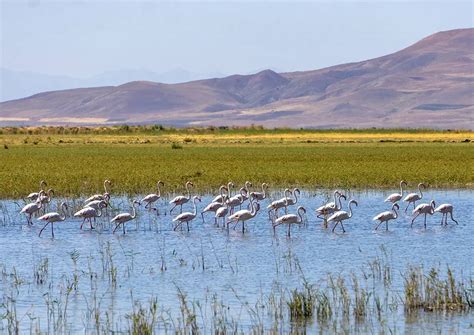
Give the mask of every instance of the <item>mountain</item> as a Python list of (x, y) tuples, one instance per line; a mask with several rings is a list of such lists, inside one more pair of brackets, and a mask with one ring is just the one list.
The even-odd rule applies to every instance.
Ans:
[(141, 80), (156, 81), (166, 83), (176, 83), (202, 79), (211, 76), (218, 76), (223, 74), (217, 73), (211, 73), (205, 74), (192, 72), (178, 68), (161, 73), (157, 73), (143, 69), (131, 69), (125, 70), (109, 71), (87, 78), (76, 78), (68, 76), (50, 75), (25, 71), (16, 71), (4, 68), (0, 68), (0, 101), (4, 101), (21, 98), (45, 91), (60, 90), (85, 87), (94, 87), (118, 85), (135, 80)]
[(72, 123), (97, 124), (130, 123), (160, 123), (180, 126), (197, 125), (238, 125), (261, 124), (270, 127), (422, 127), (445, 128), (473, 128), (474, 102), (474, 28), (439, 32), (393, 54), (361, 62), (340, 65), (313, 71), (282, 73), (266, 70), (250, 75), (238, 75), (173, 84), (167, 84), (145, 81), (136, 81), (117, 86), (86, 88), (40, 93), (27, 98), (0, 103), (0, 121), (17, 119), (36, 124)]

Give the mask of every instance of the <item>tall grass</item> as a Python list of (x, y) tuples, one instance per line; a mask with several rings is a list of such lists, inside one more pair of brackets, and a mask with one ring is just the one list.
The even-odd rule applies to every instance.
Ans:
[(402, 179), (407, 180), (411, 188), (421, 181), (431, 187), (466, 188), (474, 186), (474, 174), (471, 168), (474, 163), (474, 146), (469, 143), (338, 143), (312, 143), (303, 145), (272, 145), (268, 144), (210, 145), (182, 144), (183, 150), (173, 150), (170, 145), (113, 145), (109, 144), (79, 145), (10, 146), (9, 150), (0, 150), (0, 198), (21, 198), (38, 189), (40, 180), (46, 180), (59, 196), (73, 196), (101, 192), (104, 178), (112, 180), (111, 194), (124, 193), (134, 194), (154, 191), (157, 179), (166, 182), (162, 192), (182, 192), (184, 183), (192, 179), (198, 192), (213, 190), (230, 180), (239, 185), (249, 180), (255, 184), (268, 182), (273, 189), (294, 185), (313, 188), (317, 187), (370, 188), (388, 187), (395, 188)]

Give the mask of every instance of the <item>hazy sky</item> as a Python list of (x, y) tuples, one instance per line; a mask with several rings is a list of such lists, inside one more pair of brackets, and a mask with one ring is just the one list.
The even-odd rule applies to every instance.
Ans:
[(407, 2), (356, 1), (295, 3), (291, 2), (169, 2), (107, 1), (97, 2), (85, 1), (71, 2), (61, 1), (51, 2), (38, 0), (6, 2), (1, 0), (1, 66), (10, 69), (84, 77), (107, 71), (127, 69), (145, 69), (161, 72), (179, 68), (202, 73), (245, 73), (266, 68), (273, 68), (282, 71), (314, 69), (336, 64), (370, 58), (396, 51), (430, 34), (442, 30), (473, 26), (473, 2)]

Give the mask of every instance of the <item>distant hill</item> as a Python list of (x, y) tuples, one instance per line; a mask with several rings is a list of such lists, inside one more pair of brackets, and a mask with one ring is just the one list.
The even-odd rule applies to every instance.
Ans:
[(237, 125), (260, 124), (270, 127), (403, 127), (473, 128), (474, 102), (474, 29), (460, 29), (436, 33), (396, 53), (365, 61), (340, 65), (313, 71), (282, 73), (266, 70), (250, 75), (233, 75), (228, 77), (200, 80), (177, 84), (167, 84), (145, 81), (136, 81), (117, 86), (75, 89), (40, 93), (27, 98), (0, 103), (0, 121), (22, 119), (27, 122), (44, 124), (67, 123), (109, 124), (116, 123), (160, 123), (180, 126), (193, 125)]

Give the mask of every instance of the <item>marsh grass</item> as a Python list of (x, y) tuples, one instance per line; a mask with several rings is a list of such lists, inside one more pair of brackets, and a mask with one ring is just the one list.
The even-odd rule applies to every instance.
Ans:
[(421, 309), (427, 311), (439, 311), (443, 312), (456, 311), (464, 311), (472, 306), (472, 302), (469, 293), (472, 289), (468, 289), (464, 287), (464, 283), (458, 281), (454, 276), (452, 270), (448, 267), (446, 271), (446, 279), (441, 278), (439, 269), (433, 268), (426, 274), (422, 267), (410, 267), (404, 277), (405, 282), (404, 291), (404, 306), (407, 313), (415, 313)]
[(103, 180), (112, 179), (111, 194), (146, 194), (155, 190), (156, 180), (164, 180), (163, 194), (182, 193), (186, 180), (192, 180), (196, 186), (196, 191), (202, 193), (213, 191), (230, 180), (239, 185), (250, 179), (255, 185), (266, 181), (273, 190), (290, 186), (314, 188), (396, 188), (400, 180), (407, 180), (410, 188), (422, 181), (430, 187), (467, 188), (474, 186), (474, 174), (471, 167), (474, 163), (474, 146), (470, 143), (319, 143), (299, 144), (293, 142), (286, 144), (259, 143), (223, 144), (188, 143), (180, 150), (171, 149), (171, 144), (117, 144), (97, 143), (92, 145), (82, 144), (70, 144), (62, 145), (40, 144), (36, 146), (18, 144), (0, 152), (0, 198), (23, 198), (31, 192), (39, 189), (39, 180), (44, 180), (56, 191), (55, 195), (64, 197), (95, 194), (102, 191)]

